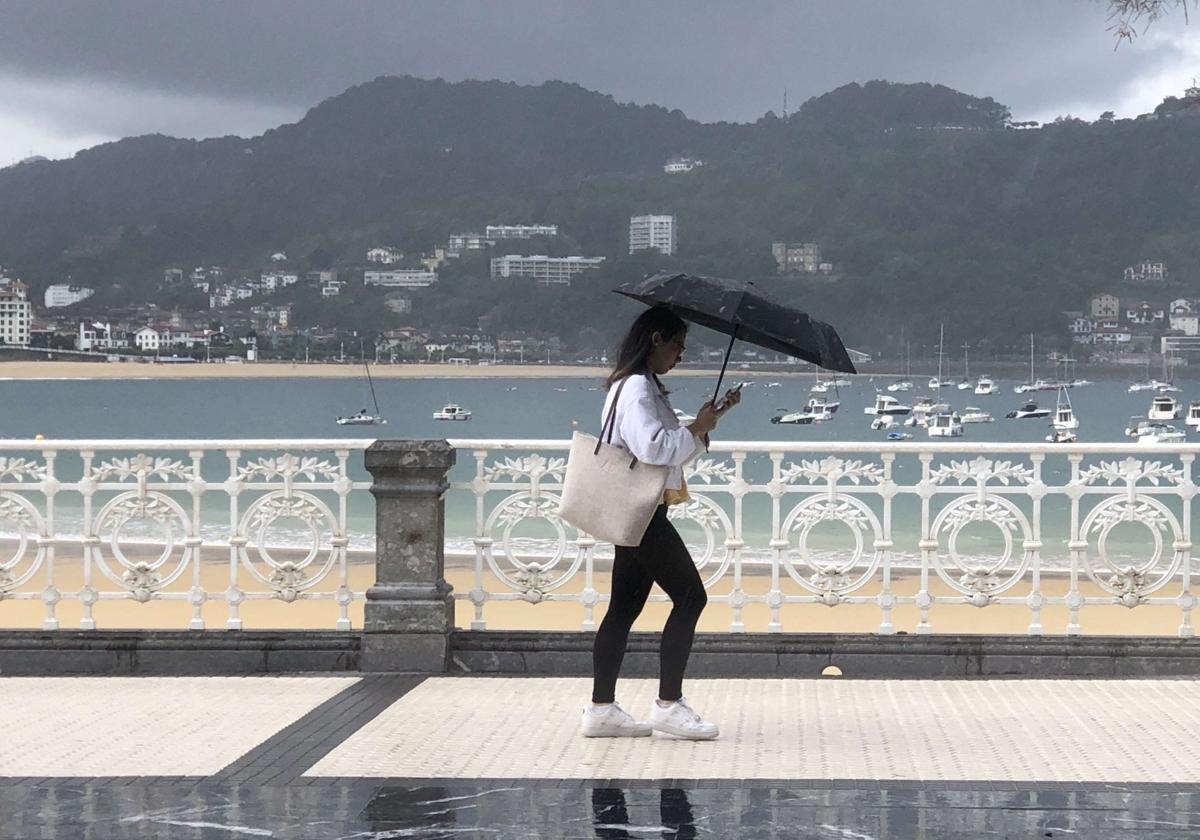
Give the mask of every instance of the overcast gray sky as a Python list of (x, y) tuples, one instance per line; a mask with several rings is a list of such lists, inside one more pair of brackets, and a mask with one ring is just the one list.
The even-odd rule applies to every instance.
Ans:
[(494, 78), (532, 84), (560, 78), (630, 101), (683, 109), (693, 119), (747, 121), (781, 108), (785, 88), (791, 106), (853, 80), (930, 81), (1005, 103), (1018, 119), (1046, 120), (1067, 112), (1090, 120), (1106, 109), (1128, 117), (1151, 110), (1166, 94), (1180, 93), (1200, 71), (1200, 19), (1186, 25), (1180, 12), (1154, 24), (1142, 37), (1115, 50), (1102, 0), (537, 0), (105, 0), (1, 0), (0, 5), (0, 166), (33, 153), (57, 158), (114, 138), (153, 132), (189, 137), (257, 134), (270, 127), (298, 119), (317, 101), (382, 74), (404, 74), (453, 80)]

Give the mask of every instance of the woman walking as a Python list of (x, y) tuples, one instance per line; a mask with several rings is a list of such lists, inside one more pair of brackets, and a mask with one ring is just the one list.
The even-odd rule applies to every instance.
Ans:
[[(664, 496), (638, 546), (615, 546), (611, 600), (595, 639), (593, 657), (594, 674), (592, 704), (583, 711), (581, 731), (585, 737), (648, 736), (655, 731), (682, 738), (705, 740), (717, 737), (719, 728), (693, 711), (683, 698), (682, 683), (697, 622), (708, 600), (698, 570), (673, 525), (667, 519), (668, 506), (689, 500), (682, 467), (707, 447), (708, 436), (726, 411), (741, 400), (737, 389), (728, 391), (719, 409), (707, 401), (690, 424), (682, 428), (659, 378), (680, 362), (685, 348), (687, 324), (664, 307), (653, 307), (645, 311), (634, 322), (618, 350), (615, 366), (605, 385), (608, 393), (602, 417), (615, 405), (612, 441), (646, 464), (670, 466)], [(615, 688), (630, 631), (655, 582), (669, 595), (673, 605), (661, 637), (659, 693), (645, 723), (635, 720), (615, 703)]]

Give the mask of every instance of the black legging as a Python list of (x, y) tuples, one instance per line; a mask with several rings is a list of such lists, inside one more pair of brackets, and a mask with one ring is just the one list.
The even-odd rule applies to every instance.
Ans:
[(593, 703), (614, 703), (615, 687), (632, 625), (643, 609), (652, 585), (656, 582), (672, 600), (673, 607), (664, 627), (660, 645), (660, 699), (672, 701), (682, 697), (682, 681), (692, 645), (697, 621), (707, 602), (707, 596), (698, 571), (677, 531), (667, 518), (667, 506), (659, 505), (638, 547), (616, 546), (612, 578), (612, 594), (607, 612), (596, 634), (593, 655), (594, 672)]

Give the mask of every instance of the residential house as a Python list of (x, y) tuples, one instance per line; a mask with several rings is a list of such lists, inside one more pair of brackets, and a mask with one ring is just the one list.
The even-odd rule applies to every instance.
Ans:
[(164, 270), (164, 284), (169, 286), (180, 285), (183, 283), (183, 269), (179, 268), (168, 268)]
[(1167, 271), (1163, 262), (1145, 261), (1139, 264), (1125, 268), (1124, 273), (1124, 280), (1132, 282), (1163, 282), (1167, 277)]
[(334, 278), (322, 281), (320, 285), (320, 290), (322, 297), (328, 297), (339, 296), (342, 288), (346, 282), (336, 279), (336, 273)]
[(1091, 315), (1094, 317), (1117, 317), (1120, 310), (1119, 298), (1109, 293), (1102, 293), (1091, 298), (1089, 302)]
[(1200, 335), (1200, 313), (1181, 308), (1173, 308), (1169, 317), (1169, 327), (1172, 331), (1176, 331), (1188, 336)]
[(1125, 308), (1125, 318), (1128, 323), (1141, 326), (1158, 326), (1166, 323), (1166, 310), (1162, 307), (1153, 305), (1143, 300), (1139, 305)]
[[(157, 352), (170, 343), (170, 334), (169, 329), (146, 325), (133, 332), (133, 343), (136, 348), (144, 352)], [(167, 335), (164, 341), (164, 331)]]
[(808, 242), (797, 243), (781, 242), (771, 242), (772, 253), (777, 265), (777, 273), (833, 273), (833, 264), (822, 259), (821, 248), (818, 243)]
[(484, 236), (478, 233), (462, 233), (449, 235), (446, 253), (457, 255), (466, 250), (482, 250), (494, 244)]
[(390, 270), (368, 270), (364, 272), (364, 285), (394, 288), (416, 288), (427, 287), (437, 282), (438, 276), (436, 272), (423, 270), (403, 269), (394, 269)]
[(372, 263), (389, 265), (401, 262), (404, 258), (404, 254), (400, 249), (389, 246), (378, 246), (368, 249), (366, 256), (367, 263)]
[(1095, 331), (1092, 336), (1094, 344), (1099, 345), (1116, 346), (1129, 344), (1133, 338), (1132, 334), (1128, 329), (1120, 327), (1115, 327), (1111, 328), (1101, 328)]
[(81, 351), (100, 352), (124, 348), (128, 346), (123, 332), (111, 323), (90, 322), (80, 321), (75, 342), (76, 349)]

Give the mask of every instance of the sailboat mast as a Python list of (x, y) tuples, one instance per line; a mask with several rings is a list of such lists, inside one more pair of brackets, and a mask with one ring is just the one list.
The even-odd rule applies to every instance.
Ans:
[(1029, 381), (1031, 384), (1035, 381), (1034, 378), (1034, 335), (1031, 331), (1030, 336), (1030, 372)]
[(374, 406), (376, 416), (378, 416), (380, 413), (372, 378), (369, 370), (369, 366), (364, 357), (364, 366)]
[(938, 374), (937, 378), (940, 387), (943, 371), (942, 366), (944, 343), (944, 324), (940, 324), (940, 326), (938, 360)]

